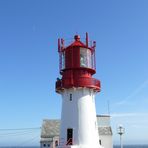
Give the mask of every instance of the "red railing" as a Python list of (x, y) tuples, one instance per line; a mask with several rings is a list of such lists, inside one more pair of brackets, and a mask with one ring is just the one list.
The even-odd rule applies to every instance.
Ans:
[(66, 144), (67, 145), (73, 145), (73, 139), (71, 138), (70, 137)]
[(64, 139), (60, 140), (58, 148), (67, 148), (67, 146), (73, 145), (73, 139), (71, 138), (69, 138), (69, 140), (65, 142), (64, 143)]

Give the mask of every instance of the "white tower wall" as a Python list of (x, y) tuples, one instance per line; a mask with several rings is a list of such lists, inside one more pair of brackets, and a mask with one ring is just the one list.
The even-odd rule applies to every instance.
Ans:
[(61, 123), (60, 140), (60, 144), (61, 146), (65, 146), (67, 142), (67, 129), (73, 129), (73, 146), (69, 146), (71, 147), (88, 148), (97, 148), (101, 147), (99, 144), (99, 139), (97, 122), (96, 118), (95, 101), (95, 93), (93, 89), (85, 88), (72, 88), (70, 89), (65, 89), (61, 92), (62, 98), (62, 106)]

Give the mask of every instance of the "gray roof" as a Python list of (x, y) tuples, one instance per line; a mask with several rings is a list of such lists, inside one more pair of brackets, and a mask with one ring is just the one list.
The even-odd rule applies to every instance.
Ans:
[(112, 130), (110, 126), (108, 127), (98, 127), (99, 135), (112, 135)]
[(55, 136), (59, 136), (60, 130), (59, 131), (60, 125), (60, 120), (50, 120), (47, 119), (43, 120), (43, 121), (41, 133), (41, 138), (50, 138)]
[[(41, 133), (41, 138), (51, 138), (55, 136), (59, 136), (60, 130), (60, 120), (53, 120), (45, 119), (47, 120), (43, 120), (42, 128)], [(99, 136), (100, 135), (112, 135), (112, 131), (110, 126), (101, 126), (103, 127), (98, 127)]]

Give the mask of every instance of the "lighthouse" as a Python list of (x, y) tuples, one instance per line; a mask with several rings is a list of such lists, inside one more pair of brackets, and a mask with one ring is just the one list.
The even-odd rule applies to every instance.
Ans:
[(58, 39), (58, 49), (60, 60), (59, 58), (59, 63), (61, 78), (57, 78), (56, 85), (56, 92), (62, 95), (62, 100), (61, 124), (60, 130), (60, 138), (59, 147), (62, 148), (101, 148), (99, 142), (99, 138), (97, 121), (96, 116), (95, 101), (95, 97), (96, 93), (100, 92), (100, 81), (92, 77), (96, 73), (95, 52), (96, 43), (97, 42), (93, 41), (90, 46), (89, 44), (88, 34), (86, 32), (86, 38), (84, 42), (82, 42), (79, 35), (74, 35), (74, 40), (70, 45), (65, 45), (64, 39)]

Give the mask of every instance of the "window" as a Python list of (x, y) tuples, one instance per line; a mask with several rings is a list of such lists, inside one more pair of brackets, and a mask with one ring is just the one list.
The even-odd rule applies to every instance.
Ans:
[(65, 67), (65, 52), (62, 52), (62, 69), (66, 68)]
[(85, 67), (92, 68), (92, 58), (90, 49), (84, 48), (80, 48), (80, 65), (81, 67)]
[(55, 143), (55, 147), (59, 146), (58, 145), (58, 141), (56, 139)]
[(43, 144), (43, 147), (46, 147), (46, 144)]
[(94, 50), (91, 55), (92, 61), (91, 59), (91, 64), (93, 69), (96, 69), (95, 60), (95, 50)]
[(99, 144), (102, 145), (102, 143), (100, 139), (99, 140)]
[(69, 129), (67, 129), (67, 144), (65, 145), (73, 145), (73, 129), (71, 128)]
[(59, 64), (60, 70), (66, 69), (65, 68), (65, 51), (61, 52), (60, 51), (59, 57), (60, 55), (60, 60)]
[(72, 101), (72, 94), (70, 94), (70, 101)]

